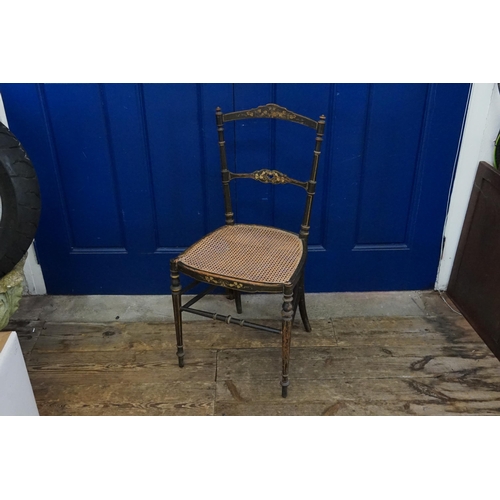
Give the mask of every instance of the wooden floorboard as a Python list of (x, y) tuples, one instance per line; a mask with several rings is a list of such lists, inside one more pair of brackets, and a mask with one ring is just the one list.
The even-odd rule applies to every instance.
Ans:
[(466, 403), (459, 402), (446, 404), (413, 402), (399, 403), (377, 403), (361, 401), (337, 401), (332, 404), (305, 403), (299, 404), (282, 405), (274, 403), (273, 404), (251, 403), (245, 405), (239, 404), (217, 404), (215, 410), (215, 415), (220, 416), (334, 416), (440, 416), (465, 415), (498, 415), (500, 411), (500, 401), (493, 401)]
[(165, 383), (177, 381), (214, 381), (216, 370), (216, 352), (212, 350), (191, 350), (185, 361), (184, 369), (178, 369), (176, 354), (168, 351), (124, 351), (110, 352), (104, 351), (49, 353), (39, 353), (33, 350), (28, 365), (28, 373), (33, 380), (58, 381), (62, 380), (66, 383), (86, 383), (90, 384), (109, 383), (114, 381), (127, 382), (153, 382), (157, 381)]
[[(174, 325), (169, 323), (104, 323), (100, 324), (62, 323), (54, 323), (46, 322), (44, 326), (44, 333), (37, 343), (35, 351), (40, 352), (68, 352), (138, 350), (175, 350), (176, 342)], [(221, 326), (220, 322), (204, 321), (186, 322), (184, 326), (184, 340), (186, 349), (198, 348), (205, 349), (248, 348), (277, 347), (281, 345), (281, 335), (255, 330), (250, 330), (234, 325)], [(298, 323), (294, 333), (294, 346), (312, 346), (337, 345), (331, 320), (322, 321), (312, 321), (313, 332), (307, 334)], [(280, 322), (261, 320), (260, 324), (280, 328)]]
[(84, 382), (67, 384), (64, 380), (50, 381), (37, 381), (32, 385), (38, 404), (40, 413), (46, 415), (167, 415), (212, 415), (214, 410), (214, 392), (215, 382), (170, 381), (166, 382), (157, 381), (153, 382), (132, 382), (124, 383), (119, 381), (97, 384), (91, 384)]
[(467, 343), (473, 343), (484, 344), (480, 337), (470, 326), (462, 316), (449, 318), (437, 317), (403, 317), (381, 318), (339, 318), (334, 320), (332, 325), (339, 345), (351, 346), (366, 345), (376, 345), (384, 347), (400, 345), (398, 346), (426, 346), (430, 344), (441, 345), (449, 345)]
[(242, 403), (267, 403), (294, 404), (303, 403), (312, 404), (342, 401), (367, 401), (381, 403), (392, 403), (416, 401), (433, 403), (459, 401), (465, 402), (476, 401), (493, 401), (500, 400), (500, 376), (486, 379), (451, 374), (443, 377), (425, 378), (404, 378), (362, 379), (345, 378), (322, 380), (297, 379), (290, 387), (288, 397), (282, 401), (277, 401), (275, 392), (280, 383), (271, 383), (267, 380), (243, 380), (239, 381), (227, 380), (217, 382), (217, 391), (216, 402), (221, 404)]
[[(175, 332), (172, 324), (156, 323), (81, 323), (21, 322), (12, 326), (18, 333), (38, 406), (41, 415), (284, 415), (500, 415), (500, 364), (463, 317), (435, 300), (427, 306), (434, 314), (415, 317), (375, 317), (341, 318), (312, 321), (313, 332), (306, 333), (297, 320), (292, 336), (289, 396), (281, 399), (280, 380), (280, 336), (209, 321), (186, 322), (184, 329), (186, 354), (184, 369), (177, 366)], [(271, 326), (280, 327), (278, 321), (261, 321)]]
[[(350, 347), (298, 348), (292, 349), (290, 367), (293, 379), (300, 379), (367, 378), (424, 377), (431, 377), (452, 373), (459, 373), (463, 374), (480, 372), (484, 376), (500, 376), (500, 366), (498, 361), (489, 351), (476, 345), (466, 346), (430, 346), (424, 349), (417, 347), (388, 348), (378, 347)], [(271, 380), (279, 378), (280, 364), (280, 353), (278, 349), (263, 348), (258, 350), (242, 349), (229, 349), (218, 352), (217, 365), (217, 380), (234, 379), (253, 380), (264, 379)]]

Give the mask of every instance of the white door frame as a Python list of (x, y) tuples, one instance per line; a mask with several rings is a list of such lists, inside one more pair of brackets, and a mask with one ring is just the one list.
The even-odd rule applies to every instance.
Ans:
[(435, 285), (435, 289), (443, 291), (447, 289), (467, 209), (477, 169), (478, 163), (483, 160), (493, 165), (494, 142), (500, 127), (500, 97), (496, 83), (480, 83), (472, 85), (458, 159), (443, 234), (443, 246)]

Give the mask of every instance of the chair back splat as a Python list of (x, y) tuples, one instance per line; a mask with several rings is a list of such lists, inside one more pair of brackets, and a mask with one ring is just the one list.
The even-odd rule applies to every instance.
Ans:
[[(326, 120), (323, 114), (317, 121), (290, 111), (276, 104), (267, 104), (256, 108), (223, 114), (220, 108), (216, 108), (216, 119), (221, 166), (225, 213), (225, 225), (208, 234), (188, 248), (177, 257), (171, 260), (172, 299), (177, 343), (178, 366), (184, 367), (184, 353), (182, 323), (182, 312), (190, 313), (235, 325), (281, 334), (282, 340), (282, 371), (281, 376), (282, 396), (286, 398), (288, 391), (291, 336), (292, 325), (298, 308), (306, 332), (311, 331), (305, 304), (304, 275), (313, 198), (315, 194), (318, 167)], [(297, 180), (277, 170), (262, 169), (246, 173), (236, 173), (228, 170), (224, 133), (224, 124), (232, 121), (257, 118), (266, 118), (284, 120), (314, 129), (317, 133), (309, 181)], [(306, 190), (306, 202), (299, 234), (272, 227), (252, 224), (236, 224), (231, 201), (230, 182), (239, 179), (252, 179), (263, 183), (295, 185)], [(216, 287), (224, 288), (229, 297), (235, 299), (237, 315), (242, 313), (241, 292), (282, 293), (281, 330), (234, 317), (190, 307)], [(200, 283), (208, 284), (208, 288), (182, 305), (181, 296)], [(182, 288), (180, 283), (179, 272), (195, 279), (192, 283)], [(189, 357), (185, 362), (189, 366)]]
[[(279, 184), (292, 184), (304, 188), (307, 193), (305, 210), (300, 230), (299, 237), (306, 241), (309, 235), (312, 205), (316, 187), (316, 179), (325, 125), (325, 116), (321, 115), (319, 121), (294, 113), (276, 104), (271, 103), (256, 108), (223, 114), (219, 106), (216, 110), (216, 119), (218, 135), (225, 209), (226, 224), (234, 224), (234, 214), (232, 208), (230, 188), (230, 181), (234, 179), (253, 179), (264, 183)], [(248, 173), (235, 173), (228, 170), (225, 146), (224, 131), (224, 123), (239, 120), (251, 119), (264, 118), (279, 119), (296, 123), (316, 130), (316, 140), (310, 177), (309, 181), (300, 181), (289, 177), (285, 174), (275, 170), (263, 169)]]

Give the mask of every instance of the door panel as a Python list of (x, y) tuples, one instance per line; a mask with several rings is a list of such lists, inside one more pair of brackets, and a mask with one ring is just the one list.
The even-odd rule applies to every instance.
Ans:
[[(313, 210), (306, 284), (309, 291), (345, 291), (432, 288), (435, 279), (448, 192), (469, 89), (469, 85), (375, 84), (102, 84), (68, 85), (0, 84), (10, 126), (25, 146), (39, 174), (42, 193), (42, 214), (36, 244), (49, 293), (116, 293), (169, 293), (169, 260), (205, 233), (225, 223), (214, 112), (218, 105), (226, 112), (274, 102), (316, 120), (323, 113), (328, 117)], [(230, 123), (225, 126), (229, 168), (241, 173), (264, 168), (276, 169), (300, 180), (309, 179), (315, 132), (295, 124), (260, 119)], [(274, 186), (245, 179), (231, 183), (236, 221), (269, 224), (298, 232), (305, 202), (305, 191), (295, 186)]]
[(360, 176), (357, 213), (356, 246), (369, 245), (406, 244), (407, 234), (414, 184), (418, 167), (418, 154), (424, 121), (425, 109), (428, 86), (422, 85), (400, 85), (379, 85), (370, 87), (367, 99), (367, 113), (364, 146)]
[[(52, 86), (43, 86), (41, 93), (41, 103), (47, 119), (47, 126), (50, 130), (54, 154), (56, 158), (56, 173), (60, 186), (61, 195), (71, 247), (75, 249), (108, 248), (124, 249), (125, 245), (119, 198), (116, 187), (116, 167), (110, 147), (107, 120), (108, 109), (104, 104), (101, 93), (102, 89), (99, 85)], [(97, 185), (99, 196), (95, 196), (89, 204), (88, 194), (94, 191)]]
[[(468, 94), (468, 85), (402, 85), (404, 91), (387, 92), (385, 85), (337, 85), (334, 122), (330, 138), (333, 144), (344, 145), (334, 149), (332, 164), (334, 182), (331, 214), (338, 214), (326, 225), (329, 232), (329, 247), (333, 249), (334, 256), (329, 262), (332, 266), (329, 273), (339, 290), (376, 290), (427, 289), (433, 287), (437, 270), (447, 198)], [(381, 134), (385, 129), (385, 135), (394, 137), (394, 142), (375, 153), (377, 140), (383, 141)], [(372, 115), (394, 114), (393, 105), (398, 107), (398, 118), (395, 123)], [(378, 91), (385, 93), (386, 106), (374, 106), (370, 103), (379, 100)]]
[(199, 102), (197, 84), (177, 84), (167, 85), (154, 84), (141, 86), (142, 105), (145, 118), (145, 130), (155, 216), (155, 231), (157, 235), (157, 248), (186, 247), (204, 234), (205, 221), (203, 185), (192, 180), (202, 178), (203, 163), (200, 131), (199, 126)]

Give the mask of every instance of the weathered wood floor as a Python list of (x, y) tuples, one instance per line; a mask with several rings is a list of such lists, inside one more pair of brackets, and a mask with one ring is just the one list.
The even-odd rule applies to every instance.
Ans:
[[(288, 399), (282, 399), (280, 388), (280, 339), (278, 335), (210, 322), (185, 323), (185, 367), (179, 370), (175, 353), (175, 337), (173, 324), (133, 323), (54, 323), (38, 321), (15, 321), (9, 326), (18, 331), (38, 406), (41, 415), (464, 415), (500, 415), (500, 364), (463, 317), (442, 309), (424, 316), (340, 318), (312, 321), (313, 333), (306, 333), (296, 320), (292, 338), (291, 382)], [(262, 322), (277, 326), (278, 322)]]

